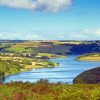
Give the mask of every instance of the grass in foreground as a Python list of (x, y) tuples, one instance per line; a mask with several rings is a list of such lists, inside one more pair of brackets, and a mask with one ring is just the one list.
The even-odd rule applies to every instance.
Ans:
[(0, 100), (100, 100), (100, 84), (80, 84), (70, 85), (58, 83), (50, 83), (46, 80), (41, 80), (35, 83), (31, 83), (27, 82), (26, 83), (18, 82), (3, 84), (0, 84)]

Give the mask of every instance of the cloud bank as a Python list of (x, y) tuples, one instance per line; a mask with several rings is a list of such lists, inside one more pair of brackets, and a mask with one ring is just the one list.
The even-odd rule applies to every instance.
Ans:
[(23, 33), (12, 33), (4, 32), (0, 32), (0, 39), (5, 39), (14, 40), (18, 39), (16, 40), (100, 40), (100, 28), (98, 29), (94, 29), (90, 30), (92, 29), (80, 30), (66, 30), (62, 32), (37, 32)]
[(0, 4), (1, 6), (5, 6), (13, 8), (18, 8), (32, 10), (49, 11), (52, 12), (57, 12), (63, 10), (68, 9), (72, 3), (72, 0), (0, 0)]

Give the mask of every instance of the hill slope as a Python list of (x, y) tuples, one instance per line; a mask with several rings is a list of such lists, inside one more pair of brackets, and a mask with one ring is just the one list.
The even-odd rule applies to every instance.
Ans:
[(76, 77), (73, 81), (73, 83), (84, 83), (93, 84), (100, 83), (100, 67), (96, 67), (98, 68), (91, 69), (82, 73)]

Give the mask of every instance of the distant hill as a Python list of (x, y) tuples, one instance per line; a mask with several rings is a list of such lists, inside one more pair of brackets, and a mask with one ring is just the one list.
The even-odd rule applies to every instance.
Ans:
[(2, 51), (9, 52), (17, 52), (18, 50), (22, 52), (26, 52), (26, 51), (28, 52), (33, 51), (35, 53), (48, 53), (59, 54), (63, 55), (62, 54), (66, 55), (67, 54), (75, 54), (75, 55), (79, 54), (94, 53), (99, 53), (100, 51), (100, 41), (41, 41), (43, 40), (39, 41), (26, 41), (16, 40), (10, 41), (4, 40), (6, 41), (1, 41), (0, 44), (1, 42)]
[(100, 67), (96, 67), (98, 68), (91, 69), (82, 73), (76, 77), (73, 81), (73, 83), (82, 83), (93, 84), (100, 83)]

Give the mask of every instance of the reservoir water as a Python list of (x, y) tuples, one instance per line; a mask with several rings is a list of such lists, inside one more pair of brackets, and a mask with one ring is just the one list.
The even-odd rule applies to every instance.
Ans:
[(86, 70), (93, 68), (98, 67), (100, 66), (100, 62), (83, 61), (78, 61), (74, 60), (77, 56), (70, 56), (66, 58), (63, 58), (49, 59), (54, 62), (59, 62), (60, 65), (54, 68), (48, 68), (34, 69), (24, 72), (19, 73), (19, 74), (7, 76), (4, 81), (4, 83), (6, 83), (12, 81), (21, 81), (25, 82), (26, 81), (35, 82), (41, 79), (48, 79), (50, 83), (51, 82), (62, 82), (71, 84), (74, 78), (81, 73)]

